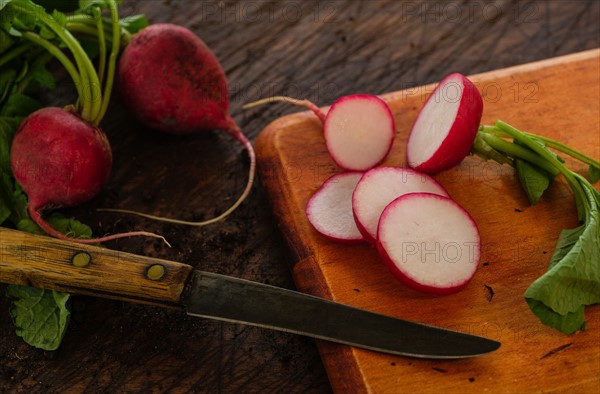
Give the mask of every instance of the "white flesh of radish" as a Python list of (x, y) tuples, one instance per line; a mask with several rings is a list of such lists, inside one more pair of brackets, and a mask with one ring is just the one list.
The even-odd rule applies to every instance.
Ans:
[(475, 222), (465, 210), (449, 198), (427, 193), (413, 193), (401, 197), (395, 200), (385, 209), (379, 222), (378, 235), (378, 245), (380, 253), (394, 274), (405, 283), (418, 290), (441, 294), (453, 292), (461, 289), (468, 282), (475, 272), (480, 258), (480, 238)]
[(411, 132), (407, 147), (409, 166), (416, 167), (430, 159), (440, 147), (448, 135), (454, 123), (461, 103), (462, 95), (464, 91), (463, 79), (460, 75), (456, 74), (444, 80), (437, 88), (420, 112)]
[(395, 125), (393, 116), (387, 104), (376, 96), (366, 95), (352, 95), (343, 97), (334, 103), (327, 114), (324, 126), (324, 135), (328, 151), (334, 161), (341, 167), (347, 170), (362, 171), (372, 168), (383, 160), (391, 149), (395, 132)]
[(430, 176), (410, 169), (398, 167), (377, 167), (365, 173), (357, 185), (353, 195), (352, 203), (353, 213), (359, 229), (367, 241), (374, 245), (377, 235), (377, 227), (381, 214), (386, 206), (395, 199), (405, 194), (419, 192), (428, 192), (448, 197), (446, 190)]
[(318, 232), (332, 239), (343, 242), (361, 242), (363, 238), (357, 227), (353, 217), (352, 208), (352, 194), (362, 174), (361, 172), (345, 172), (333, 176), (326, 180), (310, 199), (306, 208), (306, 213), (309, 221)]

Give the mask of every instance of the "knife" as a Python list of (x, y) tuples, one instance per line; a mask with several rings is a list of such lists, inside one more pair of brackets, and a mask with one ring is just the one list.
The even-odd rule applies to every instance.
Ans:
[(195, 270), (189, 265), (46, 237), (0, 227), (0, 282), (166, 307), (180, 308), (190, 315), (275, 329), (390, 354), (414, 357), (444, 359), (472, 357), (489, 353), (499, 348), (499, 342), (481, 337), (374, 313), (299, 292), (223, 275)]

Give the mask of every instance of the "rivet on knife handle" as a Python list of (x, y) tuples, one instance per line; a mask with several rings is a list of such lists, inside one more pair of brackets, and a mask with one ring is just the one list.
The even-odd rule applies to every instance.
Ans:
[(22, 232), (0, 227), (0, 282), (16, 284), (123, 300), (140, 303), (157, 304), (164, 306), (180, 306), (180, 298), (192, 268), (188, 265), (136, 255), (98, 247), (76, 244), (45, 236), (37, 236)]

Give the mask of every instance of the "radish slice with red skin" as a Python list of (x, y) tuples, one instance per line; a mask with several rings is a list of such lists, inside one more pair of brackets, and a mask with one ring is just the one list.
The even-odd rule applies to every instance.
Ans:
[(377, 247), (380, 255), (394, 276), (408, 286), (419, 291), (435, 294), (448, 294), (456, 292), (465, 287), (476, 271), (480, 257), (480, 238), (477, 226), (472, 217), (459, 205), (449, 198), (429, 193), (411, 193), (397, 198), (385, 208), (379, 221)]
[(377, 228), (380, 217), (385, 207), (395, 199), (405, 194), (419, 192), (428, 192), (448, 197), (446, 190), (434, 179), (428, 175), (411, 169), (399, 167), (376, 167), (366, 172), (358, 183), (353, 193), (352, 200), (353, 214), (358, 228), (366, 241), (375, 246), (377, 234)]
[(323, 235), (335, 241), (349, 243), (357, 243), (365, 241), (355, 223), (352, 212), (352, 194), (358, 182), (362, 176), (362, 172), (345, 172), (334, 175), (326, 180), (321, 186), (313, 195), (308, 202), (306, 208), (306, 214), (309, 221), (316, 230)]
[(409, 135), (407, 147), (407, 161), (409, 166), (420, 171), (430, 173), (436, 173), (453, 167), (461, 162), (469, 152), (476, 136), (483, 112), (483, 99), (474, 84), (461, 74), (453, 73), (444, 78), (432, 93), (419, 113)]
[(328, 111), (324, 125), (324, 135), (327, 148), (333, 160), (343, 169), (355, 171), (362, 171), (370, 169), (380, 163), (388, 154), (391, 148), (395, 134), (395, 122), (389, 106), (377, 96), (361, 94), (356, 94), (342, 97), (335, 102)]

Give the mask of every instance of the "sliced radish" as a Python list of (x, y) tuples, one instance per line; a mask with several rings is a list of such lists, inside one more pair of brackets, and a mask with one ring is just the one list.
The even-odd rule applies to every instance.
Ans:
[(395, 124), (393, 116), (387, 104), (377, 96), (361, 94), (342, 97), (333, 103), (326, 116), (324, 124), (324, 135), (327, 148), (333, 160), (341, 167), (348, 170), (363, 171), (371, 168), (380, 163), (387, 155), (391, 149), (395, 133)]
[(475, 273), (480, 257), (480, 237), (475, 221), (463, 208), (449, 198), (429, 193), (412, 193), (399, 197), (386, 207), (379, 221), (377, 247), (382, 258), (395, 277), (411, 288), (424, 292), (436, 294), (449, 294), (464, 288)]
[(408, 165), (417, 170), (429, 173), (434, 173), (448, 169), (460, 163), (469, 152), (476, 136), (482, 115), (483, 107), (483, 99), (474, 84), (461, 74), (453, 73), (444, 78), (439, 84), (428, 99), (418, 115), (409, 135), (407, 149), (407, 157)]
[(352, 201), (353, 214), (358, 228), (367, 242), (375, 245), (377, 233), (377, 227), (381, 214), (386, 206), (395, 199), (405, 194), (419, 192), (428, 192), (448, 197), (446, 190), (435, 180), (430, 176), (411, 169), (398, 167), (376, 167), (366, 172), (358, 183), (353, 194)]
[(310, 199), (306, 207), (306, 213), (309, 221), (317, 231), (329, 238), (340, 242), (355, 243), (363, 241), (363, 238), (357, 227), (353, 217), (352, 208), (352, 194), (356, 185), (362, 176), (362, 172), (346, 172), (334, 175), (326, 180)]
[(387, 103), (375, 95), (363, 94), (354, 94), (338, 98), (326, 113), (313, 103), (306, 99), (302, 100), (284, 96), (276, 96), (263, 99), (244, 105), (243, 109), (249, 109), (268, 102), (276, 102), (281, 101), (304, 107), (313, 112), (324, 125), (324, 136), (327, 149), (330, 156), (338, 166), (345, 170), (352, 171), (365, 171), (379, 164), (390, 152), (395, 134), (395, 121), (392, 113)]

